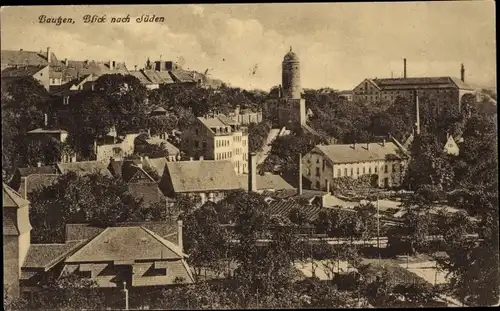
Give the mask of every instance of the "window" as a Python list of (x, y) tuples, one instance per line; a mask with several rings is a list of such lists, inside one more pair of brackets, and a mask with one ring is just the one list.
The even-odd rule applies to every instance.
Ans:
[(358, 166), (357, 168), (357, 175), (361, 174), (360, 173), (360, 170)]
[(363, 167), (363, 174), (366, 174), (366, 169), (367, 168)]
[(374, 167), (374, 172), (377, 173), (378, 169), (377, 170), (377, 166)]
[(316, 181), (316, 188), (319, 189), (320, 187), (320, 182), (318, 181)]
[(347, 176), (347, 168), (344, 168), (344, 176)]
[(354, 174), (354, 170), (352, 167), (351, 170), (350, 175), (353, 176), (354, 175), (353, 172)]
[(320, 176), (320, 169), (318, 166), (316, 169), (316, 176)]
[(322, 162), (322, 170), (324, 171), (325, 170), (325, 166), (326, 162), (324, 159)]
[(371, 173), (371, 167), (369, 167), (368, 172), (370, 175)]
[(319, 158), (317, 158), (316, 163), (319, 164), (320, 162)]
[(341, 177), (341, 169), (338, 169), (337, 172), (337, 177)]
[(388, 173), (388, 165), (385, 165), (385, 171), (383, 172)]
[(396, 164), (392, 164), (392, 171), (395, 172), (396, 170)]
[(199, 130), (197, 127), (195, 130), (196, 135), (199, 135)]

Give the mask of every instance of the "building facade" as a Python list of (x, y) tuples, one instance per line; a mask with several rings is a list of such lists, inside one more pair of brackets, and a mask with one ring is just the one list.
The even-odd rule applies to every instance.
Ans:
[(310, 180), (312, 189), (326, 189), (333, 184), (335, 178), (348, 177), (355, 179), (365, 175), (369, 175), (376, 176), (376, 182), (372, 185), (376, 187), (387, 188), (399, 186), (402, 182), (404, 174), (406, 170), (407, 161), (405, 151), (392, 142), (385, 142), (379, 143), (354, 144), (346, 145), (318, 145), (302, 158), (303, 172), (303, 176)]
[(462, 66), (461, 79), (450, 77), (427, 77), (401, 78), (365, 79), (353, 89), (353, 100), (373, 103), (381, 101), (386, 101), (393, 102), (399, 97), (405, 98), (411, 102), (415, 101), (416, 95), (420, 98), (426, 98), (431, 101), (444, 106), (449, 105), (457, 107), (461, 109), (460, 105), (462, 97), (466, 94), (475, 94), (475, 90), (465, 83), (464, 71)]
[(202, 158), (206, 160), (231, 160), (236, 174), (247, 173), (248, 169), (246, 161), (248, 160), (248, 133), (246, 128), (226, 117), (219, 115), (213, 115), (211, 116), (198, 117), (196, 121), (190, 129), (183, 132), (181, 142), (181, 151), (189, 157), (197, 159)]

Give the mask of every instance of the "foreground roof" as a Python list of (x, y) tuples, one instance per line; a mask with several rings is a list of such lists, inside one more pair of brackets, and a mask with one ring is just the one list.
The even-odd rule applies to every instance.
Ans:
[(79, 247), (83, 245), (84, 241), (74, 241), (61, 244), (31, 244), (26, 258), (23, 264), (23, 268), (40, 268), (46, 271), (58, 263), (65, 259), (70, 253), (74, 251)]
[(66, 259), (67, 263), (76, 262), (89, 262), (120, 261), (153, 260), (164, 259), (182, 259), (185, 255), (178, 246), (147, 229), (141, 226), (134, 227), (109, 227), (92, 239), (73, 255)]

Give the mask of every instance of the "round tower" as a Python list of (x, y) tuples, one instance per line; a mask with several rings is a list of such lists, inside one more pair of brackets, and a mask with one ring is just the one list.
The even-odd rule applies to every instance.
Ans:
[(300, 80), (300, 62), (296, 54), (293, 52), (290, 46), (290, 51), (285, 55), (282, 64), (282, 77), (283, 97), (288, 98), (296, 99), (300, 99), (302, 90)]

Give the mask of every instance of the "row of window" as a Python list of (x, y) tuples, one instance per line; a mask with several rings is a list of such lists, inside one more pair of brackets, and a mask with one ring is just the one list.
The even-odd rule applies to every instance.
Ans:
[(230, 145), (230, 141), (228, 140), (216, 140), (216, 147), (225, 147)]
[[(355, 176), (354, 171), (356, 175), (365, 174), (377, 174), (378, 172), (378, 167), (374, 166), (372, 171), (372, 167), (368, 167), (368, 170), (365, 166), (360, 169), (360, 167), (356, 167), (356, 172), (353, 167), (349, 168), (344, 168), (343, 173), (342, 175), (342, 169), (337, 169), (337, 173), (335, 177), (351, 176)], [(385, 173), (389, 173), (389, 165), (386, 164), (383, 168), (383, 172)], [(315, 176), (319, 177), (321, 176), (320, 167), (316, 167), (316, 172)], [(392, 172), (396, 172), (397, 168), (396, 164), (392, 164)], [(323, 161), (323, 172), (325, 168), (325, 161)], [(400, 164), (400, 171), (402, 171), (402, 164)], [(308, 168), (308, 175), (310, 175), (310, 171)]]
[(220, 160), (231, 159), (232, 157), (232, 152), (230, 151), (228, 152), (226, 152), (216, 153), (216, 160)]
[(235, 135), (234, 137), (233, 135), (233, 141), (236, 142), (241, 142), (242, 138), (242, 136)]

